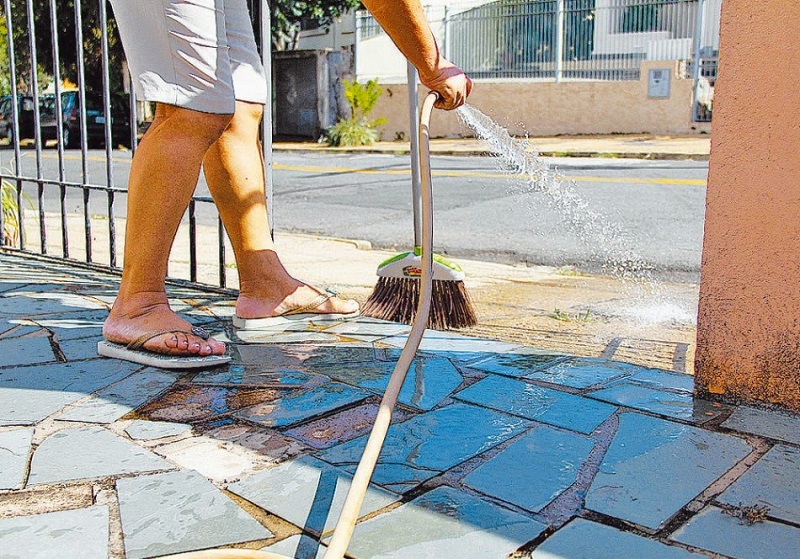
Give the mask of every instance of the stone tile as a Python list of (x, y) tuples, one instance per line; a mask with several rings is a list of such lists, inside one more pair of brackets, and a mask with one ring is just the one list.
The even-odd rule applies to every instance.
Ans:
[(176, 381), (176, 374), (148, 369), (142, 372), (136, 373), (101, 391), (88, 400), (73, 407), (58, 416), (60, 420), (85, 422), (90, 423), (111, 423), (115, 421), (156, 396), (165, 390)]
[(200, 474), (187, 470), (118, 480), (117, 485), (126, 556), (130, 559), (153, 557), (216, 547), (224, 545), (269, 538), (272, 534)]
[[(463, 377), (448, 359), (432, 358), (423, 359), (416, 358), (410, 365), (398, 398), (398, 402), (413, 408), (425, 411), (434, 408), (451, 395), (453, 391), (463, 383)], [(369, 363), (347, 363), (316, 367), (316, 371), (339, 381), (360, 387), (381, 395), (385, 392), (396, 365), (394, 362), (376, 362)]]
[(0, 315), (23, 316), (29, 317), (34, 316), (66, 313), (90, 309), (107, 309), (106, 305), (92, 298), (72, 293), (63, 292), (59, 293), (49, 290), (45, 292), (38, 292), (32, 291), (8, 293), (0, 297)]
[(609, 388), (590, 393), (591, 397), (607, 402), (674, 418), (701, 424), (710, 420), (726, 411), (727, 407), (704, 400), (697, 399), (690, 393), (680, 391), (674, 392), (654, 389), (637, 384), (626, 382), (621, 382)]
[(177, 388), (169, 391), (163, 396), (139, 409), (137, 413), (142, 417), (150, 420), (195, 423), (227, 416), (238, 410), (260, 403), (277, 401), (281, 397), (282, 391), (269, 389), (205, 386), (194, 386)]
[(213, 439), (233, 443), (239, 446), (256, 452), (271, 459), (270, 462), (283, 462), (309, 450), (302, 444), (276, 431), (255, 426), (232, 423), (219, 425), (212, 428), (203, 430), (204, 435)]
[(480, 466), (463, 480), (465, 484), (479, 491), (533, 512), (538, 512), (574, 483), (582, 466), (594, 446), (592, 441), (584, 437), (542, 426), (538, 427)]
[(553, 365), (525, 374), (525, 378), (535, 379), (580, 389), (615, 379), (641, 371), (644, 368), (629, 364), (601, 359), (581, 358), (571, 358), (559, 362)]
[(665, 389), (692, 393), (694, 389), (694, 379), (693, 375), (657, 369), (645, 369), (635, 373), (626, 379), (627, 382), (640, 384), (658, 389)]
[(706, 559), (706, 555), (691, 552), (681, 548), (672, 546), (631, 533), (578, 518), (573, 520), (549, 537), (531, 553), (530, 559), (552, 559), (556, 558), (571, 559), (619, 559), (623, 558), (640, 559)]
[(717, 498), (718, 501), (734, 506), (751, 506), (755, 505), (768, 507), (770, 516), (800, 525), (800, 450), (784, 445), (777, 445), (768, 452), (728, 489)]
[[(352, 477), (341, 469), (333, 467), (310, 456), (304, 456), (265, 471), (260, 472), (244, 480), (229, 486), (228, 490), (303, 529), (319, 535), (335, 526), (351, 483)], [(371, 487), (366, 495), (359, 513), (363, 516), (378, 510), (396, 501), (400, 497), (388, 491)]]
[[(483, 352), (506, 353), (518, 348), (519, 344), (512, 344), (498, 341), (475, 338), (431, 330), (427, 330), (419, 346), (420, 351), (474, 352)], [(381, 344), (398, 347), (403, 347), (407, 341), (407, 336), (396, 336), (380, 340)]]
[(590, 433), (595, 429), (615, 411), (616, 407), (579, 396), (500, 376), (489, 376), (455, 395), (456, 398), (529, 419), (584, 433)]
[(71, 340), (93, 336), (100, 336), (102, 333), (102, 327), (104, 322), (108, 315), (108, 310), (96, 310), (94, 311), (80, 312), (70, 313), (61, 317), (57, 317), (37, 319), (37, 324), (53, 332), (59, 341)]
[(135, 440), (153, 440), (180, 435), (191, 431), (191, 425), (179, 423), (139, 420), (134, 420), (125, 430), (126, 434)]
[(796, 444), (800, 444), (800, 416), (778, 411), (769, 411), (747, 406), (740, 406), (734, 412), (722, 425), (727, 428)]
[(392, 322), (367, 322), (362, 319), (358, 320), (350, 321), (326, 329), (326, 333), (330, 333), (359, 340), (369, 341), (378, 340), (387, 337), (393, 337), (406, 335), (410, 332), (411, 326)]
[[(390, 428), (372, 481), (399, 492), (403, 492), (434, 476), (507, 440), (530, 425), (526, 420), (467, 404), (457, 403), (412, 418)], [(366, 436), (320, 452), (322, 459), (354, 472), (366, 442)]]
[[(349, 408), (328, 416), (302, 424), (286, 431), (287, 435), (291, 436), (316, 449), (325, 449), (370, 433), (379, 408), (379, 402), (368, 402), (353, 408)], [(413, 414), (401, 408), (395, 408), (392, 415), (392, 423), (399, 423), (408, 419)]]
[(168, 469), (173, 468), (170, 464), (154, 454), (98, 426), (69, 428), (56, 432), (45, 439), (36, 450), (33, 457), (29, 479), (29, 484), (57, 483), (80, 479), (98, 478)]
[(93, 506), (88, 508), (47, 513), (38, 515), (0, 519), (0, 556), (6, 559), (107, 559), (108, 553), (109, 512), (106, 506)]
[(357, 525), (347, 553), (359, 559), (408, 559), (456, 557), (460, 559), (504, 559), (512, 552), (544, 531), (547, 526), (521, 514), (512, 512), (450, 487), (440, 487), (398, 508)]
[(369, 392), (336, 382), (331, 382), (311, 390), (286, 392), (280, 397), (268, 403), (259, 404), (237, 411), (234, 415), (239, 418), (271, 427), (282, 427), (353, 404), (370, 396)]
[(751, 525), (743, 524), (736, 518), (715, 507), (707, 507), (671, 536), (673, 540), (738, 559), (797, 559), (800, 547), (800, 529), (768, 520)]
[(85, 362), (56, 364), (34, 367), (24, 367), (0, 370), (0, 425), (32, 425), (87, 395), (116, 382), (138, 370), (142, 366), (117, 360), (99, 359)]
[(40, 363), (55, 362), (57, 360), (48, 337), (29, 337), (25, 338), (15, 338), (0, 340), (0, 367), (18, 366), (22, 366)]
[(40, 327), (34, 324), (30, 324), (25, 320), (16, 320), (4, 321), (0, 320), (0, 340), (4, 340), (14, 338), (18, 338), (35, 334), (44, 334), (46, 338), (46, 332)]
[(194, 436), (155, 447), (153, 451), (182, 468), (194, 470), (216, 483), (221, 484), (229, 483), (239, 479), (244, 475), (257, 469), (261, 469), (274, 462), (256, 453), (229, 442), (221, 441), (205, 436)]
[(305, 535), (295, 535), (284, 539), (272, 545), (262, 548), (262, 551), (266, 551), (293, 559), (323, 559), (328, 548), (312, 537)]
[(525, 376), (533, 371), (553, 364), (563, 360), (564, 356), (560, 354), (543, 352), (528, 353), (518, 352), (512, 352), (499, 355), (470, 366), (471, 368), (487, 372), (518, 378)]
[(720, 434), (635, 413), (622, 413), (618, 430), (587, 494), (586, 507), (590, 509), (656, 530), (709, 485), (751, 452), (752, 448), (744, 441), (736, 437)]
[(194, 378), (192, 382), (196, 384), (231, 385), (277, 389), (310, 389), (324, 384), (331, 379), (324, 376), (292, 369), (266, 370), (252, 366), (245, 367), (233, 365), (226, 370), (209, 370), (198, 373)]
[(75, 361), (96, 358), (98, 357), (97, 346), (98, 342), (103, 340), (103, 336), (97, 336), (93, 337), (70, 340), (66, 340), (58, 342), (58, 347), (68, 361)]
[(22, 487), (24, 483), (33, 434), (33, 429), (16, 429), (7, 431), (0, 431), (0, 490), (18, 489)]

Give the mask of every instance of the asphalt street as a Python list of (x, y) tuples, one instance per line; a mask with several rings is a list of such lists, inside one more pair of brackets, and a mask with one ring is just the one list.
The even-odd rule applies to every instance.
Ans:
[[(560, 173), (544, 191), (533, 191), (527, 179), (503, 170), (494, 158), (473, 156), (433, 156), (432, 160), (436, 229), (436, 250), (441, 253), (498, 262), (573, 266), (585, 272), (602, 272), (620, 266), (620, 262), (635, 262), (634, 267), (651, 267), (655, 276), (678, 280), (697, 281), (699, 275), (707, 162), (590, 158), (561, 158), (545, 160)], [(276, 231), (313, 233), (331, 237), (366, 240), (380, 248), (408, 247), (413, 241), (409, 162), (406, 155), (276, 152), (274, 158), (274, 210)], [(34, 150), (22, 151), (22, 166), (25, 176), (57, 181), (62, 174), (67, 182), (80, 182), (84, 176), (80, 151), (66, 151), (62, 169), (56, 149), (43, 149), (39, 175)], [(91, 151), (85, 163), (90, 184), (107, 185), (108, 177), (104, 151)], [(111, 171), (114, 187), (125, 189), (130, 167), (130, 153), (116, 151)], [(68, 188), (64, 200), (67, 213), (84, 213), (84, 198), (81, 190)], [(46, 211), (59, 211), (61, 192), (57, 186), (45, 183), (42, 198)], [(92, 215), (105, 215), (108, 208), (108, 195), (99, 190), (90, 194), (88, 210)], [(216, 214), (211, 204), (197, 204), (200, 223), (215, 223)], [(31, 207), (38, 208), (39, 194), (35, 182), (23, 186)], [(113, 202), (115, 216), (125, 216), (125, 194), (117, 193)], [(13, 164), (13, 150), (0, 150), (0, 168), (9, 169)], [(202, 177), (196, 195), (209, 195)]]

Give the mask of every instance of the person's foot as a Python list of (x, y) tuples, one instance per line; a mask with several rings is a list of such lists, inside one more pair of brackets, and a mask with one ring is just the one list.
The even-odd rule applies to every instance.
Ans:
[(225, 354), (226, 345), (210, 337), (206, 339), (193, 333), (191, 324), (174, 313), (169, 306), (166, 294), (158, 292), (138, 293), (125, 298), (118, 297), (103, 327), (103, 336), (109, 342), (126, 345), (150, 334), (161, 332), (168, 332), (153, 337), (144, 342), (142, 349), (158, 354), (180, 356), (204, 356)]
[[(239, 318), (246, 319), (266, 318), (280, 316), (302, 308), (306, 312), (323, 315), (328, 314), (351, 314), (359, 311), (359, 305), (357, 301), (344, 299), (303, 283), (297, 282), (293, 285), (285, 289), (285, 293), (267, 294), (263, 295), (249, 292), (240, 292), (236, 305), (236, 314)], [(320, 301), (319, 305), (310, 307), (316, 300)]]

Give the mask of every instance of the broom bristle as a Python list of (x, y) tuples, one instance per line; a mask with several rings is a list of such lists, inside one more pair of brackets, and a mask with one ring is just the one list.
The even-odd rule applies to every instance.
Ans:
[[(400, 323), (411, 324), (416, 314), (419, 295), (419, 279), (413, 278), (379, 277), (375, 288), (361, 311), (361, 315)], [(431, 307), (427, 327), (439, 330), (473, 326), (477, 324), (477, 318), (467, 291), (463, 281), (433, 280)]]

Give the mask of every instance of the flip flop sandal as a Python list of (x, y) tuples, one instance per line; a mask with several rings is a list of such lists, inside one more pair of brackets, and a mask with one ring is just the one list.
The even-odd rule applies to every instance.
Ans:
[(330, 313), (312, 312), (333, 297), (338, 297), (338, 292), (328, 289), (310, 302), (305, 305), (292, 309), (281, 314), (269, 317), (244, 319), (235, 314), (232, 320), (234, 328), (245, 330), (261, 330), (312, 319), (319, 321), (340, 321), (360, 315), (359, 310), (349, 313)]
[(190, 331), (170, 329), (142, 335), (126, 345), (110, 342), (105, 340), (98, 343), (97, 352), (101, 356), (120, 359), (148, 366), (177, 370), (210, 367), (221, 365), (230, 361), (231, 357), (227, 355), (212, 355), (204, 356), (182, 355), (167, 355), (157, 353), (144, 349), (144, 345), (147, 341), (164, 334), (172, 333), (176, 334), (181, 333), (197, 336), (205, 340), (211, 336), (205, 329), (195, 326)]

